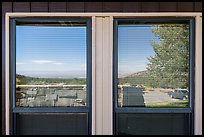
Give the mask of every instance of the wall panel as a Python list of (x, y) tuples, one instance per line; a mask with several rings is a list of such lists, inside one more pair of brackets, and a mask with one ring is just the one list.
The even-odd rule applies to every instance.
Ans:
[(194, 11), (198, 12), (202, 11), (202, 2), (195, 2), (194, 7)]
[(31, 12), (48, 12), (48, 2), (31, 2)]
[(30, 12), (30, 2), (13, 2), (13, 12)]
[(70, 12), (84, 12), (85, 11), (84, 2), (67, 2), (67, 11)]
[(66, 6), (67, 3), (65, 2), (49, 2), (49, 12), (66, 12), (67, 9)]
[(120, 12), (121, 10), (121, 3), (123, 2), (103, 2), (103, 12)]
[(85, 12), (102, 12), (102, 7), (103, 3), (101, 2), (86, 2), (85, 5)]
[(121, 2), (122, 10), (121, 8), (122, 12), (140, 12), (141, 10), (141, 2)]
[(143, 2), (142, 5), (142, 12), (158, 12), (159, 10), (159, 2)]
[(177, 11), (182, 12), (194, 11), (194, 3), (192, 2), (178, 2), (178, 7)]
[(160, 7), (159, 11), (162, 12), (172, 12), (177, 11), (177, 3), (175, 2), (160, 2), (159, 5), (159, 9)]

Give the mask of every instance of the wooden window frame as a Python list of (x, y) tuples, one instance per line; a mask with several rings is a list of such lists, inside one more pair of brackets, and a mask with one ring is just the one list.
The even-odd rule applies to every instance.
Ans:
[[(192, 17), (174, 17), (168, 18), (162, 17), (164, 18), (158, 17), (153, 18), (146, 17), (142, 18), (115, 18), (114, 21), (114, 34), (113, 65), (113, 80), (114, 108), (114, 134), (117, 134), (116, 129), (117, 131), (117, 116), (115, 115), (124, 113), (129, 114), (133, 113), (142, 114), (140, 113), (147, 114), (179, 114), (179, 113), (188, 115), (188, 128), (187, 130), (189, 135), (192, 135), (194, 132), (194, 111), (193, 113), (194, 107), (194, 95), (195, 89), (194, 82), (195, 74), (194, 70), (195, 64), (195, 19)], [(118, 49), (118, 39), (119, 41), (118, 34), (118, 29), (119, 23), (120, 21), (129, 22), (136, 22), (139, 24), (146, 23), (150, 24), (154, 24), (177, 23), (184, 23), (189, 25), (189, 48), (188, 53), (190, 57), (189, 58), (189, 70), (188, 72), (189, 76), (189, 80), (188, 78), (189, 86), (188, 87), (190, 92), (189, 96), (188, 107), (182, 108), (161, 107), (141, 107), (133, 106), (119, 107), (118, 104), (118, 70), (119, 66), (118, 60), (119, 56)]]
[(195, 98), (194, 121), (195, 123), (194, 134), (202, 134), (202, 28), (202, 12), (172, 12), (164, 13), (166, 12), (152, 13), (89, 13), (45, 13), (41, 12), (37, 13), (20, 13), (6, 13), (5, 20), (6, 20), (5, 33), (6, 44), (5, 55), (6, 64), (5, 69), (6, 73), (5, 84), (5, 106), (6, 114), (5, 112), (6, 120), (6, 134), (9, 135), (10, 127), (10, 103), (9, 74), (10, 76), (9, 69), (9, 43), (9, 22), (10, 18), (15, 17), (47, 17), (45, 16), (54, 17), (92, 17), (92, 131), (91, 131), (93, 135), (102, 135), (113, 134), (113, 117), (112, 115), (113, 111), (112, 80), (113, 78), (112, 73), (113, 42), (113, 18), (123, 18), (152, 17), (195, 17), (195, 48), (196, 46), (195, 53)]

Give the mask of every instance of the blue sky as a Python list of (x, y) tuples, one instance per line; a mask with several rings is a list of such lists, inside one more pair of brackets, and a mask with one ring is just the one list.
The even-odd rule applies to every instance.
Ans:
[(146, 70), (146, 68), (148, 61), (147, 57), (153, 56), (155, 54), (150, 42), (152, 40), (158, 42), (158, 38), (154, 36), (154, 35), (151, 30), (152, 26), (150, 25), (119, 25), (118, 28), (118, 65), (119, 77), (122, 76), (124, 76), (141, 71)]
[[(46, 26), (16, 26), (16, 69), (17, 73), (30, 76), (45, 77), (85, 77), (86, 73), (86, 26), (77, 27), (73, 27), (53, 26), (52, 27)], [(123, 75), (127, 75), (141, 71), (146, 70), (146, 65), (148, 62), (147, 57), (153, 56), (154, 52), (152, 47), (150, 43), (151, 40), (158, 41), (158, 39), (152, 33), (150, 25), (119, 25), (118, 30), (118, 46), (119, 76)]]
[(37, 76), (42, 75), (41, 77), (45, 77), (49, 75), (55, 77), (85, 77), (86, 73), (86, 26), (76, 27), (65, 27), (59, 26), (61, 27), (37, 26), (17, 26), (16, 29), (16, 72), (21, 74), (33, 76)]

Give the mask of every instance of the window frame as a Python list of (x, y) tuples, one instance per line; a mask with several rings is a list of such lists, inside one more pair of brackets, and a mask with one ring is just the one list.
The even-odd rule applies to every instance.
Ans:
[[(9, 79), (10, 93), (10, 100), (11, 108), (10, 115), (12, 120), (10, 121), (13, 126), (11, 129), (11, 134), (15, 134), (16, 133), (15, 129), (16, 121), (16, 114), (21, 113), (30, 113), (28, 114), (41, 113), (45, 114), (48, 113), (54, 113), (58, 114), (63, 113), (83, 113), (87, 114), (87, 129), (88, 134), (91, 134), (92, 124), (91, 125), (92, 113), (92, 55), (91, 57), (92, 49), (92, 34), (91, 29), (92, 23), (92, 19), (88, 17), (74, 17), (70, 18), (60, 17), (51, 17), (53, 18), (45, 17), (14, 17), (10, 19), (10, 42), (9, 49), (10, 47), (9, 60), (9, 64), (10, 66), (9, 71), (10, 75)], [(85, 49), (86, 57), (86, 102), (87, 102), (86, 106), (72, 107), (74, 106), (68, 107), (61, 106), (59, 107), (50, 106), (40, 107), (17, 107), (16, 104), (16, 29), (17, 23), (36, 23), (36, 24), (40, 23), (44, 23), (46, 24), (42, 26), (46, 26), (47, 21), (48, 23), (51, 21), (55, 23), (58, 23), (58, 21), (69, 21), (86, 22), (86, 51)]]
[[(195, 91), (195, 60), (195, 50), (196, 46), (195, 39), (195, 29), (196, 31), (195, 24), (195, 18), (191, 17), (169, 17), (171, 18), (163, 17), (146, 17), (142, 18), (138, 17), (133, 17), (135, 18), (114, 18), (113, 23), (114, 21), (114, 28), (113, 33), (114, 37), (113, 52), (113, 112), (113, 120), (114, 122), (113, 126), (114, 134), (116, 134), (117, 127), (116, 123), (117, 119), (117, 115), (115, 114), (126, 113), (130, 113), (128, 114), (137, 113), (141, 113), (148, 114), (146, 113), (153, 114), (168, 114), (166, 113), (172, 114), (181, 113), (189, 115), (188, 121), (191, 131), (189, 131), (189, 134), (194, 134), (194, 119)], [(154, 107), (150, 108), (146, 107), (127, 107), (118, 107), (118, 55), (118, 22), (120, 21), (125, 21), (129, 22), (134, 21), (141, 23), (147, 22), (150, 23), (171, 23), (188, 22), (189, 26), (189, 52), (188, 50), (189, 58), (189, 70), (188, 74), (189, 76), (188, 80), (189, 84), (188, 86), (190, 93), (190, 95), (188, 103), (188, 107), (184, 108), (174, 108)]]
[[(202, 134), (202, 72), (202, 28), (202, 12), (152, 12), (144, 13), (126, 12), (122, 13), (108, 12), (104, 13), (100, 12), (94, 12), (80, 13), (76, 12), (70, 13), (60, 12), (62, 13), (54, 12), (50, 13), (44, 12), (40, 12), (36, 13), (32, 12), (6, 12), (5, 15), (5, 77), (5, 125), (6, 135), (11, 134), (12, 126), (10, 123), (11, 119), (10, 111), (11, 113), (10, 104), (10, 85), (9, 80), (10, 74), (8, 70), (10, 69), (9, 62), (9, 39), (10, 31), (9, 22), (10, 18), (17, 17), (59, 17), (63, 18), (76, 17), (88, 17), (92, 18), (92, 135), (103, 134), (113, 134), (113, 115), (112, 111), (114, 106), (110, 105), (106, 106), (105, 111), (100, 111), (103, 110), (102, 105), (100, 105), (101, 102), (105, 102), (105, 104), (109, 104), (113, 102), (112, 91), (113, 88), (112, 83), (112, 60), (104, 60), (105, 64), (104, 68), (108, 66), (108, 69), (105, 70), (101, 69), (99, 70), (97, 66), (102, 66), (104, 65), (99, 65), (97, 61), (102, 59), (101, 58), (102, 51), (107, 52), (108, 57), (112, 57), (113, 47), (113, 39), (112, 41), (113, 33), (113, 18), (127, 18), (150, 17), (191, 17), (195, 18), (196, 32), (195, 42), (196, 50), (195, 79), (195, 111), (194, 109), (195, 115), (194, 119), (195, 121), (195, 134)], [(105, 35), (108, 35), (106, 39), (107, 46), (104, 48), (100, 47), (104, 44), (99, 44), (98, 39), (102, 36), (97, 34), (103, 29), (97, 25), (101, 24), (99, 18), (107, 18), (108, 22), (105, 26), (109, 26), (109, 30), (106, 30)], [(106, 97), (99, 100), (101, 94), (98, 93), (98, 90), (100, 91), (109, 90), (103, 93)], [(102, 83), (98, 77), (98, 75), (103, 76), (106, 82)], [(101, 85), (107, 87), (104, 89), (99, 89)], [(107, 118), (102, 123), (99, 122), (103, 120), (103, 118)], [(105, 95), (110, 92), (112, 94)], [(104, 113), (98, 113), (99, 111)], [(97, 54), (100, 53), (100, 55)]]

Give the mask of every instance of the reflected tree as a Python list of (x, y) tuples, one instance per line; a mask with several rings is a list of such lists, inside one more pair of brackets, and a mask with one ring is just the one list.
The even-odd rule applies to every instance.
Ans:
[(189, 59), (189, 25), (185, 24), (166, 24), (162, 25), (156, 25), (152, 28), (152, 32), (158, 37), (159, 41), (160, 42), (151, 41), (151, 46), (152, 44), (155, 54), (155, 55), (148, 58), (149, 62), (147, 66), (147, 74), (149, 78), (148, 81), (148, 85), (153, 87), (172, 88), (187, 88), (188, 84)]

